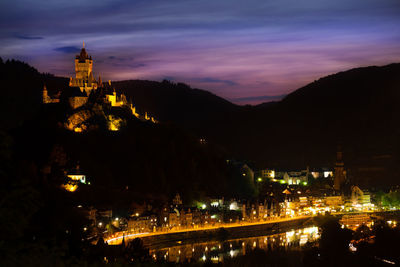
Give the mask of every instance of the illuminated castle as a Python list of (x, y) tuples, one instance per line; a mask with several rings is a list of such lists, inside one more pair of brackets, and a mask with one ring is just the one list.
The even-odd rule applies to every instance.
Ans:
[[(93, 76), (93, 62), (92, 57), (87, 54), (84, 44), (80, 52), (75, 58), (75, 78), (70, 77), (67, 101), (69, 105), (75, 112), (67, 120), (65, 127), (70, 130), (77, 132), (81, 132), (86, 130), (85, 122), (92, 116), (91, 112), (84, 111), (81, 107), (85, 108), (91, 94), (95, 93), (101, 97), (103, 104), (113, 107), (127, 108), (133, 116), (141, 120), (156, 123), (157, 121), (146, 113), (142, 116), (136, 111), (136, 107), (131, 103), (127, 101), (126, 97), (123, 93), (118, 95), (111, 85), (111, 81), (108, 82), (108, 86), (103, 84), (99, 75), (98, 81)], [(43, 104), (59, 103), (61, 91), (53, 98), (49, 96), (46, 86), (44, 86), (42, 98)], [(113, 115), (109, 115), (107, 118), (110, 130), (119, 130), (120, 126), (121, 118), (117, 118)]]

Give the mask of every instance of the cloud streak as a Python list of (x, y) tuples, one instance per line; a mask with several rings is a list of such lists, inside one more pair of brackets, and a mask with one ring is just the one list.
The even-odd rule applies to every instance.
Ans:
[(63, 47), (58, 47), (53, 50), (59, 52), (60, 52), (68, 54), (74, 53), (78, 53), (80, 50), (80, 48), (75, 46), (65, 46)]
[(19, 35), (15, 35), (15, 38), (25, 40), (40, 40), (45, 38), (38, 36), (31, 36)]

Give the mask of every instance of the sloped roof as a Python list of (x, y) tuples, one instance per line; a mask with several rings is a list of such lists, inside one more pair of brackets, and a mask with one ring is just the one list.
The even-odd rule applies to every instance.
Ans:
[(81, 50), (80, 54), (76, 56), (76, 59), (79, 59), (80, 62), (85, 62), (86, 59), (91, 59), (91, 56), (90, 58), (84, 47)]

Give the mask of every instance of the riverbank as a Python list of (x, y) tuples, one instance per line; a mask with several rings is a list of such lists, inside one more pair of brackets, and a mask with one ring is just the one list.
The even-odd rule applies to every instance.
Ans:
[(141, 237), (145, 246), (151, 249), (155, 249), (176, 244), (183, 244), (193, 242), (193, 241), (198, 242), (213, 240), (222, 240), (240, 238), (251, 237), (263, 235), (268, 235), (283, 232), (295, 228), (300, 228), (310, 226), (313, 224), (312, 217), (301, 217), (303, 218), (290, 219), (279, 221), (261, 223), (253, 224), (239, 225), (191, 231), (178, 232), (149, 235)]
[[(175, 230), (168, 232), (138, 233), (136, 234), (119, 233), (105, 240), (110, 245), (120, 245), (124, 236), (126, 243), (135, 238), (141, 238), (146, 246), (153, 248), (153, 247), (162, 246), (166, 243), (181, 242), (186, 242), (186, 240), (207, 240), (220, 238), (224, 239), (229, 238), (238, 238), (272, 234), (292, 228), (305, 227), (312, 225), (314, 216), (303, 216), (301, 217), (277, 219), (272, 221), (258, 222), (245, 222), (221, 225), (219, 226), (210, 226), (206, 228), (187, 229)], [(341, 217), (344, 215), (353, 215), (365, 213), (369, 214), (375, 217), (381, 218), (385, 220), (390, 220), (399, 216), (400, 211), (382, 211), (378, 212), (365, 212), (341, 213), (333, 214), (333, 216)]]

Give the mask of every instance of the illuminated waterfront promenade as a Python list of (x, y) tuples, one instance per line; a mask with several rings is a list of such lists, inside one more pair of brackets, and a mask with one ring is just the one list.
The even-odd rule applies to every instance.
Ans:
[(148, 232), (142, 233), (135, 233), (131, 234), (125, 231), (123, 232), (118, 232), (104, 239), (109, 245), (116, 245), (121, 244), (123, 238), (125, 237), (125, 241), (131, 240), (135, 238), (141, 238), (145, 237), (163, 235), (175, 233), (180, 233), (200, 231), (215, 230), (222, 228), (232, 228), (247, 227), (261, 225), (274, 224), (279, 223), (299, 220), (304, 219), (309, 219), (314, 216), (295, 216), (297, 217), (283, 218), (279, 218), (272, 220), (265, 221), (259, 222), (246, 222), (219, 224), (212, 226), (193, 228), (183, 229), (164, 231)]
[[(281, 223), (287, 222), (304, 221), (308, 221), (306, 220), (318, 216), (316, 215), (308, 215), (306, 216), (298, 216), (282, 218), (277, 218), (270, 220), (266, 221), (262, 221), (252, 222), (243, 221), (236, 223), (222, 223), (212, 226), (192, 228), (179, 229), (175, 229), (166, 231), (146, 232), (142, 233), (130, 233), (127, 231), (118, 232), (111, 235), (105, 237), (104, 240), (110, 245), (117, 245), (122, 243), (123, 237), (127, 241), (137, 238), (153, 237), (171, 234), (182, 233), (198, 232), (205, 231), (214, 231), (222, 228), (227, 229), (237, 228), (250, 227)], [(359, 214), (374, 214), (381, 213), (381, 214), (393, 212), (399, 212), (393, 210), (391, 211), (374, 211), (352, 212), (339, 212), (331, 214), (334, 216), (350, 215)]]

